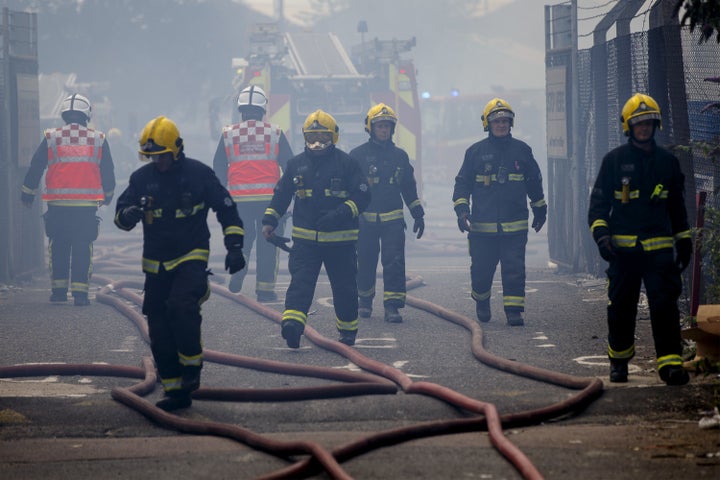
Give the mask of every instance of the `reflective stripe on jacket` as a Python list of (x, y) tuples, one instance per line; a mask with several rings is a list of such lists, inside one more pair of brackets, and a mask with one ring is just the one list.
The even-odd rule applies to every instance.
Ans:
[(48, 147), (48, 167), (46, 177), (46, 191), (42, 197), (46, 201), (58, 203), (71, 203), (75, 205), (86, 204), (96, 206), (98, 201), (103, 201), (105, 197), (103, 189), (99, 164), (102, 158), (102, 146), (104, 142), (104, 134), (79, 124), (69, 124), (62, 127), (46, 130), (45, 135)]
[(230, 125), (223, 128), (223, 138), (228, 164), (228, 189), (235, 202), (258, 201), (269, 201), (272, 196), (274, 187), (280, 177), (280, 171), (277, 161), (279, 150), (280, 128), (267, 122), (253, 120), (249, 120), (238, 124)]

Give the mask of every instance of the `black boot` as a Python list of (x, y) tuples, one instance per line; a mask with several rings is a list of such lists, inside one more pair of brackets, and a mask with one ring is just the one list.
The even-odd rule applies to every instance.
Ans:
[(67, 292), (66, 290), (62, 289), (53, 289), (49, 301), (55, 303), (62, 302), (66, 302), (68, 301)]
[(352, 347), (355, 343), (357, 331), (353, 331), (341, 330), (340, 335), (339, 342)]
[(482, 301), (484, 302), (476, 302), (476, 314), (479, 322), (486, 323), (490, 321), (491, 317), (491, 311), (490, 307), (489, 302)]
[(402, 323), (403, 320), (401, 315), (400, 315), (396, 306), (392, 305), (386, 305), (385, 307), (384, 320), (389, 323)]
[(90, 305), (90, 302), (87, 293), (79, 293), (79, 292), (73, 294), (74, 300), (74, 306), (86, 306)]
[(359, 306), (358, 311), (359, 317), (366, 318), (371, 317), (372, 313), (372, 299), (365, 297), (359, 297)]
[(616, 359), (610, 358), (610, 373), (609, 377), (611, 383), (624, 383), (628, 381), (628, 360), (620, 359)]
[(299, 348), (300, 344), (300, 339), (302, 334), (304, 330), (304, 326), (300, 322), (293, 320), (284, 320), (281, 324), (281, 332), (282, 336), (286, 341), (288, 347), (295, 349)]
[(192, 401), (189, 391), (180, 390), (170, 392), (166, 392), (166, 397), (156, 403), (156, 406), (161, 409), (168, 412), (176, 410), (191, 407)]
[(524, 320), (520, 311), (516, 310), (506, 311), (507, 324), (511, 326), (524, 326)]
[(200, 385), (201, 371), (202, 367), (194, 366), (186, 366), (183, 368), (182, 379), (182, 389), (188, 392), (192, 392), (198, 389)]
[(660, 377), (667, 385), (672, 386), (678, 386), (687, 384), (689, 381), (689, 375), (685, 369), (680, 365), (670, 365), (660, 369), (659, 372)]

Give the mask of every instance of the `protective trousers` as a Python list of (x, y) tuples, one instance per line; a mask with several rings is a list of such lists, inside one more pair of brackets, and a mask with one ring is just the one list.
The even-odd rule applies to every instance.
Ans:
[(89, 289), (89, 282), (92, 271), (92, 261), (93, 243), (98, 235), (98, 220), (95, 207), (66, 207), (49, 205), (47, 211), (44, 216), (46, 233), (49, 238), (50, 273), (52, 289), (54, 294), (65, 295), (69, 287), (74, 296), (81, 295), (87, 296)]
[(307, 318), (307, 313), (312, 303), (320, 270), (323, 264), (330, 282), (333, 297), (333, 303), (336, 316), (336, 326), (339, 331), (358, 331), (358, 294), (356, 278), (357, 270), (357, 256), (355, 244), (331, 246), (305, 243), (295, 241), (289, 256), (289, 269), (291, 276), (291, 281), (286, 294), (284, 319), (289, 312), (300, 312), (293, 318), (298, 320)]
[[(243, 252), (248, 262), (254, 243), (257, 237), (256, 262), (256, 294), (263, 292), (274, 292), (278, 271), (279, 253), (276, 247), (265, 240), (261, 233), (262, 229), (262, 221), (268, 202), (240, 202), (236, 203), (239, 215), (242, 220), (245, 233), (244, 240)], [(233, 291), (240, 291), (247, 273), (248, 269), (244, 268), (232, 276)], [(282, 236), (284, 229), (284, 222), (281, 221), (275, 230), (275, 235)]]
[(361, 305), (370, 307), (375, 296), (376, 270), (379, 256), (383, 269), (383, 301), (385, 306), (391, 305), (400, 308), (404, 307), (406, 296), (405, 247), (405, 221), (377, 222), (368, 222), (361, 218), (361, 223), (357, 247), (358, 253), (358, 275), (357, 279), (359, 296)]
[(157, 274), (146, 274), (143, 313), (147, 315), (151, 350), (166, 393), (188, 388), (183, 383), (183, 379), (199, 377), (199, 371), (202, 367), (201, 317), (200, 306), (210, 295), (208, 282), (207, 263), (200, 261), (187, 261), (168, 272), (163, 269)]
[(680, 272), (673, 262), (673, 249), (665, 249), (650, 253), (640, 251), (629, 253), (621, 252), (611, 261), (606, 273), (608, 277), (608, 340), (609, 354), (611, 358), (630, 359), (634, 352), (634, 343), (637, 309), (642, 282), (645, 287), (649, 306), (652, 331), (657, 358), (682, 354), (681, 330), (677, 302), (682, 290), (682, 286)]
[(493, 278), (499, 261), (501, 268), (503, 296), (503, 304), (505, 312), (512, 311), (524, 312), (525, 298), (525, 253), (527, 241), (527, 231), (515, 234), (499, 235), (468, 235), (471, 260), (471, 274), (472, 296), (475, 301), (479, 303), (486, 302), (489, 306)]

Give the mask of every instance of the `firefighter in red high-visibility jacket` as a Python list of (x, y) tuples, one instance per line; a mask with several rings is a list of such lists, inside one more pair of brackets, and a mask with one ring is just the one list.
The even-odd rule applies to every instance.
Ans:
[(621, 116), (623, 130), (629, 141), (609, 152), (603, 159), (590, 199), (588, 222), (602, 258), (608, 262), (608, 349), (611, 382), (626, 382), (628, 378), (628, 362), (635, 354), (635, 334), (637, 307), (642, 282), (647, 294), (659, 376), (669, 385), (682, 385), (690, 380), (682, 365), (682, 343), (677, 302), (682, 290), (681, 273), (689, 264), (692, 252), (692, 242), (684, 199), (684, 177), (677, 157), (655, 144), (654, 133), (661, 125), (661, 109), (651, 96), (636, 93), (624, 105)]
[(113, 159), (104, 133), (87, 127), (92, 115), (92, 105), (85, 96), (75, 93), (62, 100), (61, 115), (67, 125), (46, 130), (43, 140), (35, 152), (21, 190), (21, 201), (28, 207), (33, 203), (39, 183), (46, 168), (45, 190), (41, 197), (47, 202), (47, 210), (44, 216), (46, 234), (49, 239), (50, 267), (52, 293), (50, 302), (66, 302), (69, 288), (76, 306), (89, 306), (88, 292), (92, 266), (92, 254), (93, 242), (97, 239), (99, 223), (97, 211), (99, 205), (110, 203), (114, 194), (115, 182)]
[[(293, 155), (286, 137), (279, 127), (263, 120), (267, 110), (268, 100), (265, 92), (259, 86), (251, 85), (242, 90), (238, 96), (237, 107), (241, 117), (241, 123), (224, 126), (214, 157), (213, 167), (222, 184), (226, 185), (236, 204), (240, 216), (244, 221), (245, 236), (244, 253), (249, 257), (256, 238), (256, 282), (255, 291), (258, 301), (264, 302), (277, 300), (275, 289), (278, 268), (278, 253), (276, 248), (261, 237), (262, 219), (273, 194), (273, 189), (288, 161)], [(235, 293), (241, 291), (247, 269), (243, 269), (231, 276), (228, 289)], [(275, 233), (282, 235), (282, 221)]]

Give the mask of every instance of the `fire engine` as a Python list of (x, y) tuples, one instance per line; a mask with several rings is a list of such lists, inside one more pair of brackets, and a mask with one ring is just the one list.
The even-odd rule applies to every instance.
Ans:
[(232, 59), (232, 66), (235, 73), (233, 84), (234, 97), (215, 102), (211, 107), (211, 133), (215, 139), (222, 127), (222, 117), (232, 103), (232, 123), (239, 121), (235, 101), (239, 92), (248, 85), (258, 85), (270, 96), (266, 119), (282, 128), (296, 154), (303, 149), (302, 125), (306, 117), (319, 108), (333, 115), (340, 129), (339, 147), (347, 152), (356, 146), (367, 141), (368, 135), (364, 130), (364, 119), (369, 108), (373, 105), (382, 102), (392, 107), (399, 117), (394, 136), (395, 143), (407, 152), (414, 168), (419, 188), (422, 184), (421, 161), (421, 126), (415, 67), (411, 59), (403, 56), (415, 46), (415, 38), (405, 41), (376, 39), (362, 43), (352, 49), (352, 59), (334, 33), (294, 32), (281, 32), (277, 23), (265, 23), (254, 26), (249, 39), (249, 52), (245, 57)]

